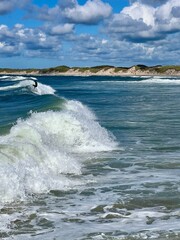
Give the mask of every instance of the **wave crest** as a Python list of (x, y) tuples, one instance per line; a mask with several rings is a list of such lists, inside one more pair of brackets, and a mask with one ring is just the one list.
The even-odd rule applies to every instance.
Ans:
[(28, 80), (24, 80), (24, 78), (18, 83), (13, 85), (3, 86), (5, 87), (0, 87), (0, 91), (7, 91), (19, 89), (22, 88), (20, 89), (25, 89), (35, 94), (39, 95), (54, 94), (55, 92), (55, 88), (54, 90), (51, 86), (43, 84), (39, 82), (38, 81), (38, 85), (35, 89), (33, 85), (34, 84), (34, 80), (32, 79)]
[(117, 148), (117, 144), (107, 131), (96, 121), (93, 113), (86, 107), (76, 101), (67, 101), (64, 106), (64, 110), (57, 112), (51, 111), (36, 113), (32, 113), (28, 119), (24, 120), (18, 120), (17, 124), (11, 128), (10, 134), (0, 137), (0, 171), (2, 184), (0, 186), (0, 197), (1, 201), (12, 201), (18, 198), (23, 199), (29, 194), (44, 192), (53, 189), (62, 189), (73, 186), (78, 183), (69, 179), (65, 174), (73, 174), (77, 175), (81, 174), (81, 168), (82, 160), (85, 160), (85, 155), (80, 155), (87, 152), (110, 151)]

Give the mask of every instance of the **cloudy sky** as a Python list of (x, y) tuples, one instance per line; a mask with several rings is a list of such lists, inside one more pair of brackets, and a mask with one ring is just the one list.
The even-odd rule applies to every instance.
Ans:
[(91, 66), (107, 64), (118, 66), (130, 66), (136, 64), (141, 64), (152, 65), (161, 64), (165, 65), (169, 64), (180, 65), (180, 0), (48, 0), (0, 0), (0, 67), (23, 68), (29, 68), (33, 67), (37, 68), (50, 67), (61, 65), (76, 66)]

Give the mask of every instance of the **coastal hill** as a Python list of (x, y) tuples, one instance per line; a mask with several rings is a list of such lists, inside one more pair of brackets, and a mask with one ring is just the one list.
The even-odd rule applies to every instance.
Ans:
[(140, 64), (130, 67), (117, 67), (106, 65), (91, 67), (77, 67), (59, 66), (50, 68), (38, 69), (16, 69), (4, 68), (0, 68), (0, 74), (6, 74), (27, 75), (55, 75), (74, 76), (89, 76), (93, 75), (102, 76), (130, 76), (135, 75), (139, 76), (146, 75), (165, 75), (180, 76), (180, 66), (164, 66), (158, 65), (149, 67), (145, 65)]

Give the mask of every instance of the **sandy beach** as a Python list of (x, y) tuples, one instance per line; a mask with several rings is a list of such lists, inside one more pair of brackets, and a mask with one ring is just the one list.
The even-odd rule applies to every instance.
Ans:
[(68, 66), (66, 70), (59, 70), (59, 68), (63, 68), (61, 66), (59, 67), (52, 68), (46, 69), (31, 69), (33, 70), (25, 69), (21, 70), (15, 69), (6, 70), (6, 69), (0, 71), (1, 76), (2, 75), (31, 75), (38, 76), (36, 75), (64, 76), (180, 76), (180, 72), (179, 67), (167, 67), (164, 69), (162, 69), (166, 67), (140, 67), (135, 66), (128, 68), (107, 67), (103, 67), (99, 66), (100, 67), (82, 68), (69, 68)]

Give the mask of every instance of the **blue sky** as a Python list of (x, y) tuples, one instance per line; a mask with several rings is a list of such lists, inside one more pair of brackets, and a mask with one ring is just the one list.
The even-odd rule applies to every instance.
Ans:
[(119, 66), (131, 66), (137, 64), (155, 65), (158, 64), (166, 65), (171, 64), (180, 66), (180, 0), (53, 0), (49, 1), (41, 0), (0, 0), (0, 67), (21, 68), (38, 68), (51, 67), (60, 65), (77, 66), (92, 66), (105, 64)]

